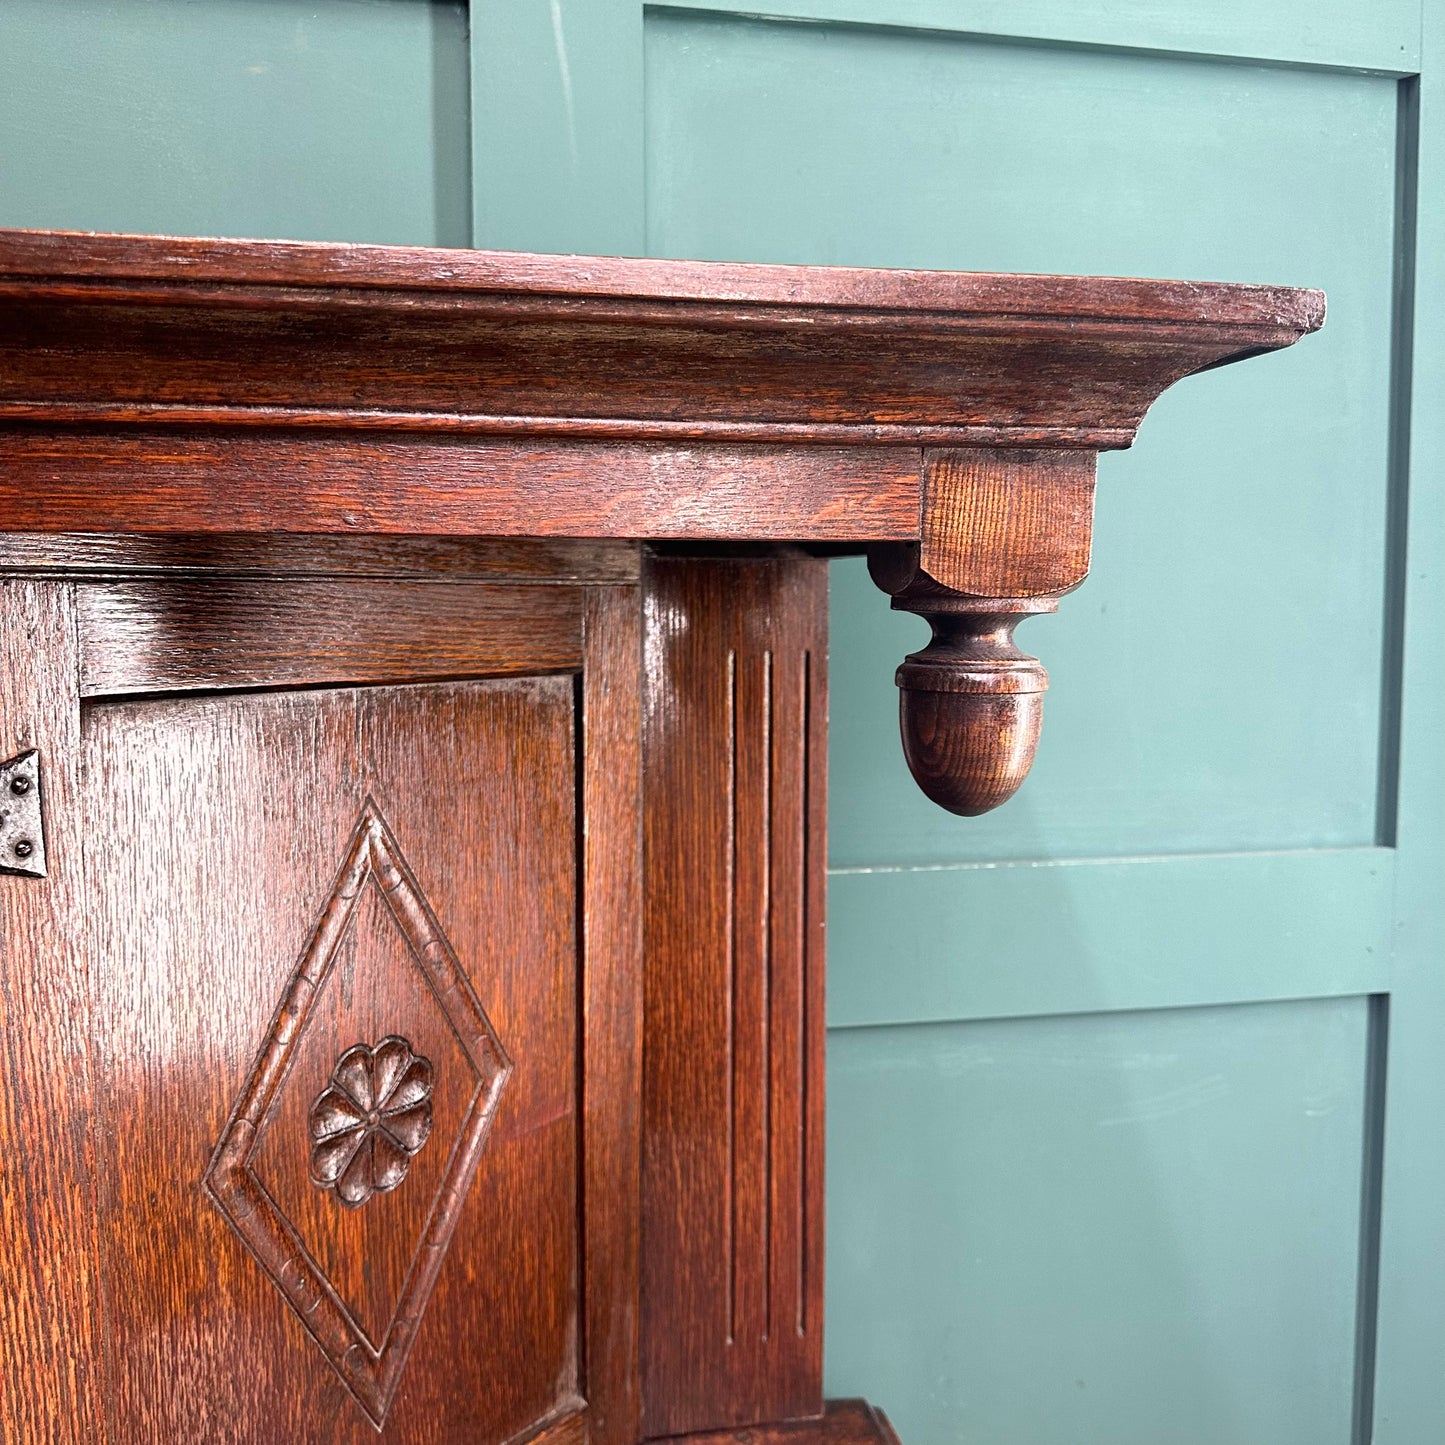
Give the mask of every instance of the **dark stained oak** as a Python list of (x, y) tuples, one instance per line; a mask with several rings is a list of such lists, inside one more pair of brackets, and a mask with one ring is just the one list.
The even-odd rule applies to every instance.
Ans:
[(1042, 718), (1043, 669), (1013, 649), (1007, 621), (1041, 593), (1028, 579), (1040, 566), (1080, 580), (1087, 565), (1094, 454), (1128, 444), (1159, 392), (1193, 372), (1289, 345), (1324, 322), (1323, 294), (1284, 287), (1151, 280), (745, 265), (359, 246), (0, 231), (0, 528), (24, 532), (262, 533), (721, 540), (917, 546), (917, 581), (893, 558), (895, 605), (921, 612), (944, 630), (900, 671), (903, 747), (920, 786), (945, 808), (977, 814), (1007, 799), (1027, 775)]
[(1083, 582), (1089, 567), (1096, 464), (1092, 452), (1072, 450), (929, 450), (924, 459), (925, 510), (918, 548), (918, 565), (941, 589), (984, 597), (1026, 597), (1063, 592)]
[(584, 595), (579, 587), (511, 587), (486, 583), (395, 581), (382, 588), (364, 581), (296, 579), (284, 587), (252, 579), (166, 578), (101, 583), (78, 590), (82, 694), (88, 696), (205, 689), (316, 685), (336, 681), (362, 682), (579, 670), (581, 665)]
[(670, 1438), (670, 1445), (899, 1445), (898, 1438), (886, 1416), (861, 1399), (829, 1402), (823, 1415), (818, 1419), (782, 1422), (756, 1427), (705, 1432)]
[(434, 533), (467, 536), (868, 540), (914, 535), (918, 525), (920, 455), (916, 448), (811, 447), (801, 438), (789, 446), (697, 443), (670, 446), (526, 437), (513, 442), (352, 433), (349, 421), (339, 437), (315, 432), (99, 431), (0, 427), (0, 524), (10, 530), (160, 533), (259, 532), (390, 534)]
[(583, 1360), (591, 1445), (633, 1445), (640, 1435), (640, 1190), (643, 1056), (642, 691), (642, 615), (637, 588), (595, 588), (588, 593), (585, 618), (586, 660), (581, 685), (583, 945), (583, 1055), (582, 1059), (584, 1258)]
[(999, 805), (1024, 781), (1038, 736), (1047, 673), (1012, 641), (1018, 621), (1051, 611), (1088, 574), (1096, 452), (1126, 445), (1160, 390), (1194, 371), (1291, 344), (1324, 321), (1318, 291), (1145, 280), (877, 271), (0, 231), (0, 758), (40, 767), (44, 877), (0, 869), (0, 1440), (28, 1445), (640, 1445), (899, 1445), (879, 1410), (822, 1398), (827, 553), (862, 550), (893, 606), (926, 617), (934, 637), (897, 670), (904, 754), (928, 796), (964, 815)]
[(499, 296), (717, 303), (799, 308), (835, 307), (844, 312), (931, 311), (1024, 320), (1062, 316), (1106, 321), (1143, 313), (1161, 321), (1288, 327), (1323, 318), (1323, 295), (1284, 287), (1167, 281), (621, 258), (358, 244), (112, 235), (98, 232), (5, 231), (4, 273), (23, 289), (48, 278), (55, 289), (78, 292), (91, 282), (123, 289), (128, 282), (194, 285), (201, 292), (212, 286), (309, 287), (341, 293), (379, 291), (427, 293), (489, 292)]
[(8, 574), (65, 575), (193, 574), (261, 578), (319, 577), (331, 580), (348, 577), (523, 581), (551, 584), (571, 582), (616, 583), (637, 582), (641, 551), (635, 542), (561, 539), (398, 536), (356, 536), (261, 534), (0, 533), (0, 565)]
[[(98, 1153), (107, 1337), (125, 1343), (108, 1357), (112, 1440), (140, 1444), (186, 1438), (264, 1445), (283, 1440), (383, 1441), (496, 1445), (582, 1404), (575, 1312), (579, 1273), (576, 887), (573, 682), (562, 677), (103, 703), (84, 712), (90, 964), (101, 1101)], [(312, 1109), (348, 1050), (397, 1036), (429, 1063), (431, 1131), (397, 1187), (350, 1209), (314, 1177)]]
[(818, 1414), (822, 1407), (823, 900), (825, 851), (826, 567), (821, 560), (796, 556), (738, 561), (656, 558), (645, 569), (648, 633), (644, 880), (646, 1048), (643, 1178), (643, 1425), (649, 1434), (662, 1435)]
[(99, 1310), (103, 1284), (97, 1250), (96, 1163), (91, 1045), (92, 1001), (85, 980), (85, 953), (79, 931), (87, 903), (82, 863), (81, 778), (74, 592), (69, 584), (15, 579), (0, 580), (0, 752), (6, 757), (37, 748), (44, 794), (48, 876), (42, 879), (0, 874), (0, 1167), (0, 1439), (92, 1445), (105, 1440), (102, 1332)]
[(792, 427), (861, 427), (860, 442), (1004, 440), (1010, 437), (1096, 446), (1124, 445), (1157, 392), (1181, 376), (1237, 355), (1286, 344), (1324, 319), (1321, 295), (1278, 288), (1112, 279), (894, 272), (268, 243), (232, 243), (0, 232), (0, 416), (94, 426), (110, 422), (187, 427), (337, 425), (352, 412), (389, 431), (434, 425), (476, 433), (566, 431), (665, 440), (743, 426), (754, 439), (796, 440)]
[(1056, 611), (1061, 596), (1079, 585), (1089, 572), (1095, 462), (1093, 453), (1063, 450), (969, 449), (926, 453), (924, 520), (919, 541), (878, 545), (870, 550), (869, 567), (876, 584), (892, 595), (894, 608), (922, 614), (934, 630), (929, 645), (907, 657), (897, 672), (903, 750), (914, 779), (929, 798), (952, 812), (971, 817), (1007, 802), (1026, 778), (1036, 751), (1048, 678), (1045, 668), (1014, 645), (1014, 627), (1028, 616)]
[[(292, 555), (292, 576), (235, 576), (247, 548), (119, 582), (108, 568), (170, 557), (49, 553), (76, 581), (10, 581), (57, 604), (63, 691), (85, 730), (70, 754), (87, 790), (85, 910), (70, 921), (87, 986), (75, 1010), (100, 1056), (99, 1157), (83, 1173), (99, 1181), (101, 1234), (77, 1280), (105, 1280), (103, 1323), (80, 1361), (103, 1374), (88, 1385), (118, 1442), (196, 1437), (255, 1445), (275, 1439), (412, 1441), (420, 1445), (634, 1445), (640, 1436), (638, 1367), (641, 1032), (641, 605), (636, 585), (430, 581), (385, 575), (434, 561), (442, 578), (457, 561), (402, 548), (397, 558), (361, 557), (379, 575), (318, 580)], [(368, 1120), (354, 1080), (381, 1075), (386, 1056), (406, 1062)], [(489, 682), (425, 682), (434, 671), (469, 666), (520, 675)], [(117, 588), (163, 635), (115, 625)], [(285, 664), (288, 692), (246, 692)], [(65, 1395), (55, 1388), (34, 1398), (37, 1422)], [(409, 686), (372, 686), (379, 670), (418, 679)], [(196, 683), (241, 690), (187, 697)], [(156, 696), (116, 696), (142, 684)]]

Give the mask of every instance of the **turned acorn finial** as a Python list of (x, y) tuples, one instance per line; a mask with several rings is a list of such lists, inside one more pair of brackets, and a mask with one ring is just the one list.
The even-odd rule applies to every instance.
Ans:
[(957, 814), (974, 817), (998, 806), (1014, 795), (1031, 768), (1040, 732), (1047, 673), (1040, 663), (1014, 646), (1012, 633), (1022, 616), (1057, 610), (1057, 598), (1012, 602), (978, 599), (984, 606), (955, 605), (944, 611), (901, 603), (905, 608), (922, 612), (933, 626), (933, 639), (925, 649), (908, 656), (895, 675), (900, 692), (900, 727), (905, 757), (917, 784), (932, 801)]
[(1019, 449), (976, 449), (929, 452), (925, 462), (920, 541), (882, 544), (869, 551), (869, 569), (875, 583), (893, 597), (893, 608), (917, 613), (929, 620), (934, 636), (925, 648), (908, 656), (897, 671), (903, 750), (915, 780), (930, 799), (957, 815), (976, 816), (1000, 805), (1014, 794), (1030, 771), (1039, 737), (1048, 676), (1040, 663), (1014, 645), (1013, 628), (1026, 616), (1057, 611), (1060, 596), (1083, 581), (1088, 568), (1095, 458), (1092, 452)]

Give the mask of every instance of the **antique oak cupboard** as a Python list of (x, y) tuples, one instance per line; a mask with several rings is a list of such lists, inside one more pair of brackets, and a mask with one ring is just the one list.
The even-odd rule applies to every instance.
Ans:
[(0, 234), (0, 1069), (0, 1438), (16, 1442), (364, 1442), (635, 1445), (640, 1440), (856, 1445), (896, 1438), (870, 1405), (821, 1401), (826, 555), (866, 547), (880, 588), (933, 625), (933, 641), (898, 668), (903, 744), (916, 780), (940, 805), (972, 815), (1005, 801), (1029, 770), (1047, 677), (1011, 633), (1085, 579), (1096, 452), (1126, 445), (1156, 394), (1190, 372), (1290, 344), (1324, 319), (1320, 293), (1238, 285), (796, 268), (11, 232)]

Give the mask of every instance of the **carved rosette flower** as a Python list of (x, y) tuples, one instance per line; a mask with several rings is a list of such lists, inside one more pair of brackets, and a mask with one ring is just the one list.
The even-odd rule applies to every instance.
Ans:
[(317, 1188), (334, 1188), (338, 1199), (349, 1208), (361, 1207), (375, 1193), (392, 1191), (404, 1180), (411, 1160), (431, 1136), (433, 1071), (429, 1059), (415, 1055), (407, 1039), (390, 1035), (372, 1047), (361, 1043), (346, 1051), (336, 1063), (329, 1085), (317, 1096), (309, 1114), (310, 1176)]

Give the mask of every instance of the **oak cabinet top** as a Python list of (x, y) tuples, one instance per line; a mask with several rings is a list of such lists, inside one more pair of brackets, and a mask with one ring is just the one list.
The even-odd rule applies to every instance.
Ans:
[[(360, 530), (667, 536), (740, 536), (779, 537), (862, 540), (916, 536), (919, 447), (1057, 447), (1095, 450), (1126, 446), (1157, 393), (1191, 372), (1289, 344), (1324, 321), (1321, 292), (1236, 284), (636, 260), (410, 248), (4, 231), (0, 235), (0, 427), (129, 442), (178, 429), (257, 439), (345, 434), (383, 440), (631, 444), (678, 451), (702, 447), (695, 492), (732, 491), (718, 521), (700, 501), (688, 511), (664, 485), (650, 514), (646, 470), (630, 457), (633, 495), (622, 507), (603, 484), (591, 509), (573, 496), (556, 508), (530, 493), (513, 508), (483, 505), (465, 527), (449, 504), (398, 494), (410, 517), (357, 515)], [(139, 530), (257, 530), (266, 519), (227, 488), (227, 515), (159, 507), (150, 520), (57, 504), (58, 526)], [(32, 477), (23, 498), (0, 490), (0, 528), (43, 527)], [(354, 526), (302, 510), (273, 516), (276, 530), (354, 530)], [(814, 500), (779, 499), (805, 483)], [(129, 451), (128, 467), (154, 453)]]

